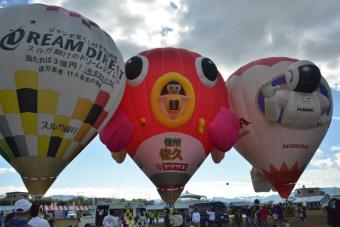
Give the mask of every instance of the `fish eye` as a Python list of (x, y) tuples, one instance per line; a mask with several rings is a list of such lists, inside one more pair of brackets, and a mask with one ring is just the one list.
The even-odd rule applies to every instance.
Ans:
[(136, 86), (140, 84), (145, 78), (148, 71), (148, 68), (149, 64), (147, 58), (143, 56), (139, 55), (138, 55), (131, 58), (126, 62), (125, 67), (125, 71), (127, 79), (128, 84), (131, 86)]
[(212, 87), (216, 85), (218, 74), (219, 74), (216, 66), (212, 60), (208, 58), (200, 57), (198, 57), (195, 62), (196, 70), (198, 75), (200, 79), (203, 84), (209, 87)]

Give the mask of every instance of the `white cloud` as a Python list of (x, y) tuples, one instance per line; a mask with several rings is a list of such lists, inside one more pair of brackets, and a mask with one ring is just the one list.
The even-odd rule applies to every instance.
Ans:
[(333, 116), (332, 119), (335, 120), (340, 120), (340, 117), (336, 116)]
[(334, 165), (333, 161), (329, 158), (325, 159), (316, 159), (311, 161), (311, 165), (321, 168), (329, 168), (334, 166)]
[(340, 168), (340, 153), (336, 153), (335, 156), (336, 159), (335, 160), (336, 165)]
[(340, 173), (340, 169), (332, 167), (333, 168), (323, 169), (306, 169), (302, 175), (301, 176), (298, 182), (297, 187), (302, 187), (300, 186), (304, 185), (307, 187), (340, 187), (340, 183), (339, 179)]
[(324, 154), (324, 153), (321, 149), (317, 149), (317, 151), (316, 151), (314, 156), (315, 158), (319, 158), (323, 156)]
[(27, 189), (23, 186), (13, 186), (9, 185), (7, 186), (1, 186), (0, 189), (0, 195), (3, 195), (9, 192), (15, 192), (13, 191), (22, 192), (27, 192)]
[(0, 168), (0, 175), (3, 174), (12, 173), (16, 173), (16, 172), (14, 168)]
[[(47, 192), (45, 196), (58, 195), (80, 195), (90, 197), (99, 197), (120, 198), (131, 199), (135, 198), (156, 199), (160, 199), (157, 191), (155, 187), (144, 187), (128, 185), (122, 186), (90, 187), (60, 187), (56, 188), (52, 186)], [(264, 195), (268, 195), (273, 194), (273, 192), (265, 193), (255, 193), (252, 186), (251, 182), (234, 181), (230, 181), (228, 187), (225, 181), (202, 181), (187, 184), (184, 190), (185, 192), (187, 190), (192, 193), (204, 195), (209, 198), (218, 197), (222, 197), (231, 198), (245, 196)], [(6, 192), (19, 191), (27, 191), (24, 187), (6, 186), (4, 187), (0, 187), (0, 194), (5, 194)]]
[(331, 146), (330, 150), (333, 151), (340, 151), (340, 145), (333, 145), (335, 146)]
[(42, 3), (48, 5), (52, 5), (61, 6), (63, 4), (68, 2), (70, 0), (45, 0), (41, 1), (37, 0), (32, 0), (31, 3)]

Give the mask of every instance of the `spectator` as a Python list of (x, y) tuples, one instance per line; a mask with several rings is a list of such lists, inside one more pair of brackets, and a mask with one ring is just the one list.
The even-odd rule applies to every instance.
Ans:
[(195, 210), (192, 215), (192, 223), (194, 226), (195, 227), (199, 227), (200, 225), (200, 213), (199, 213), (197, 208), (195, 208)]
[(282, 223), (282, 227), (290, 227), (290, 225), (287, 219), (283, 219)]
[(51, 227), (53, 227), (55, 222), (55, 214), (53, 210), (52, 209), (49, 213), (49, 216), (48, 221)]
[(209, 223), (209, 227), (211, 226), (215, 226), (215, 213), (214, 208), (211, 208), (211, 211), (206, 211), (206, 213), (207, 213), (209, 217), (208, 219)]
[(157, 209), (155, 212), (155, 216), (156, 224), (160, 223), (159, 222), (159, 212)]
[(4, 215), (2, 211), (0, 213), (0, 227), (2, 227), (2, 224), (4, 219)]
[(237, 227), (241, 227), (243, 222), (242, 213), (238, 208), (236, 212), (234, 215), (234, 223)]
[(164, 226), (167, 227), (171, 227), (170, 220), (170, 213), (169, 209), (166, 209), (164, 219)]
[(259, 213), (260, 226), (261, 225), (267, 225), (268, 211), (269, 210), (265, 207), (261, 207)]
[(32, 227), (32, 226), (28, 224), (29, 214), (30, 209), (32, 205), (33, 204), (26, 199), (20, 199), (16, 201), (14, 205), (14, 212), (12, 218), (11, 218), (5, 223), (5, 227)]
[(279, 214), (278, 216), (278, 210), (276, 205), (272, 210), (272, 213), (273, 223), (274, 221), (273, 226), (277, 226), (278, 224), (278, 218)]
[(246, 225), (247, 227), (251, 227), (253, 224), (252, 210), (250, 206), (249, 206), (246, 211)]
[(179, 227), (183, 226), (183, 218), (181, 214), (177, 211), (175, 211), (173, 215), (170, 218), (170, 222), (173, 227)]
[(35, 204), (33, 204), (30, 209), (30, 212), (31, 218), (28, 222), (29, 225), (36, 227), (50, 227), (50, 225), (47, 220), (44, 219), (39, 216), (39, 206)]
[(155, 213), (153, 212), (149, 212), (147, 213), (149, 217), (149, 224), (154, 224), (155, 217)]
[(4, 220), (4, 224), (8, 222), (13, 216), (14, 218), (15, 212), (14, 211), (9, 213), (5, 216)]
[(113, 210), (110, 210), (107, 216), (104, 217), (102, 223), (104, 227), (115, 227), (118, 220), (118, 218), (113, 216)]
[(303, 208), (302, 210), (301, 206), (298, 206), (297, 210), (298, 216), (301, 221), (304, 221)]

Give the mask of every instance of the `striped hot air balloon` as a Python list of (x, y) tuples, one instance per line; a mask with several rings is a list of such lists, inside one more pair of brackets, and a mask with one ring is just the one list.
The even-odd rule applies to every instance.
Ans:
[(68, 163), (88, 144), (114, 112), (121, 99), (125, 85), (124, 63), (121, 54), (110, 36), (97, 25), (79, 14), (59, 7), (36, 4), (21, 5), (0, 9), (0, 66), (0, 153), (20, 174), (28, 190), (31, 195), (43, 195)]

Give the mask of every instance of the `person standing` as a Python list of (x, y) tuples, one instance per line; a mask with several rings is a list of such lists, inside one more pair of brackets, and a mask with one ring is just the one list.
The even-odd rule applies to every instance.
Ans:
[(215, 226), (215, 213), (214, 208), (210, 208), (212, 209), (209, 211), (207, 209), (206, 213), (208, 214), (209, 218), (208, 217), (209, 225), (210, 226)]
[(44, 219), (39, 216), (39, 206), (35, 204), (33, 204), (30, 209), (30, 212), (31, 218), (28, 222), (29, 225), (36, 227), (50, 227), (50, 225), (47, 220)]
[(2, 227), (2, 224), (4, 219), (4, 215), (2, 211), (0, 213), (0, 227)]
[(173, 227), (182, 227), (183, 225), (183, 220), (182, 216), (178, 211), (174, 211), (174, 213), (171, 217), (170, 220), (171, 220), (170, 222)]
[(282, 223), (282, 227), (290, 227), (290, 225), (287, 219), (283, 219)]
[(107, 216), (104, 217), (102, 223), (104, 227), (115, 227), (118, 220), (118, 218), (113, 216), (113, 210), (110, 210)]
[(243, 222), (242, 213), (238, 208), (236, 212), (234, 215), (234, 223), (235, 223), (237, 227), (241, 227)]
[(28, 224), (29, 214), (30, 209), (32, 205), (33, 204), (26, 199), (20, 199), (16, 201), (14, 205), (14, 213), (12, 217), (5, 223), (5, 227), (32, 227), (32, 226)]
[(55, 222), (55, 214), (53, 210), (52, 209), (49, 213), (49, 216), (48, 221), (51, 227), (53, 227)]
[(157, 210), (156, 209), (155, 214), (156, 224), (160, 223), (159, 222), (159, 211)]
[(200, 227), (200, 213), (199, 213), (197, 208), (196, 207), (192, 215), (192, 223), (194, 226), (195, 227)]
[(164, 221), (164, 226), (167, 227), (171, 227), (170, 220), (170, 212), (168, 208), (165, 212)]

